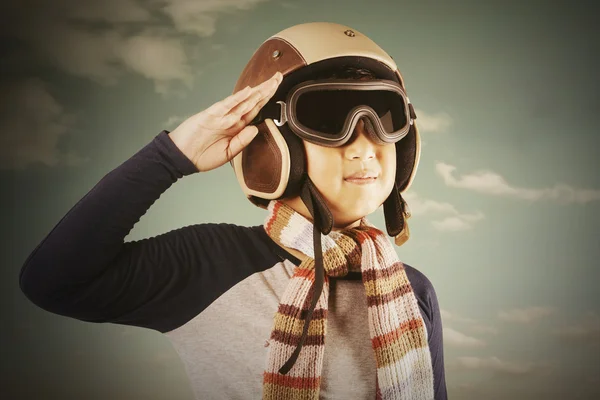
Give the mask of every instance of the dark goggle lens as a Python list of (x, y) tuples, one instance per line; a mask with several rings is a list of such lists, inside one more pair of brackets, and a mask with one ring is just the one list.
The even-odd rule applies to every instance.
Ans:
[(391, 133), (399, 130), (407, 125), (404, 99), (398, 93), (384, 90), (339, 90), (327, 90), (311, 91), (303, 93), (297, 99), (295, 112), (298, 122), (308, 128), (327, 135), (335, 136), (341, 132), (350, 111), (355, 107), (361, 105), (366, 105), (372, 108), (378, 115), (386, 132)]

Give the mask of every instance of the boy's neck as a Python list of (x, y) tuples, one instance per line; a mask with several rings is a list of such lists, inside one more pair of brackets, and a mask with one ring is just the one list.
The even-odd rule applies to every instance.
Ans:
[[(296, 195), (296, 197), (281, 199), (280, 201), (290, 207), (308, 220), (313, 221), (312, 215), (310, 213), (308, 209), (300, 197)], [(332, 229), (334, 231), (338, 231), (349, 228), (352, 228), (360, 225), (360, 219), (351, 223), (340, 226), (333, 226)]]
[[(313, 219), (309, 211), (304, 203), (298, 195), (297, 197), (281, 199), (281, 202), (287, 205), (310, 221), (314, 220)], [(285, 246), (278, 243), (277, 244), (289, 253), (296, 257), (302, 262), (307, 256), (303, 253), (299, 251)], [(334, 226), (331, 230), (336, 231), (357, 226), (360, 224), (360, 220), (358, 220), (349, 225), (342, 227), (338, 227)]]

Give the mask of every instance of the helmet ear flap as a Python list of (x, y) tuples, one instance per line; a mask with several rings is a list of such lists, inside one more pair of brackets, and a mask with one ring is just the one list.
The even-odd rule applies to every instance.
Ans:
[(410, 235), (407, 219), (410, 218), (410, 212), (407, 204), (400, 194), (407, 190), (411, 185), (417, 170), (420, 158), (420, 134), (415, 120), (413, 123), (408, 134), (403, 139), (396, 143), (396, 174), (394, 186), (389, 196), (384, 202), (384, 213), (386, 224), (386, 228), (389, 235), (395, 238), (395, 244), (399, 246), (403, 244), (409, 239)]
[(407, 135), (402, 139), (396, 143), (396, 174), (395, 181), (401, 193), (407, 190), (411, 185), (417, 170), (420, 157), (420, 134), (415, 120), (413, 122)]
[(282, 195), (288, 183), (290, 164), (289, 150), (287, 144), (272, 121), (267, 120), (257, 125), (258, 132), (254, 139), (234, 158), (232, 163), (239, 183), (246, 195), (259, 197), (265, 199), (275, 199)]
[(271, 119), (266, 119), (257, 125), (258, 132), (254, 139), (231, 161), (235, 174), (242, 189), (251, 202), (264, 209), (271, 200), (298, 194), (300, 189), (305, 169), (305, 160), (303, 142), (284, 127), (278, 128)]

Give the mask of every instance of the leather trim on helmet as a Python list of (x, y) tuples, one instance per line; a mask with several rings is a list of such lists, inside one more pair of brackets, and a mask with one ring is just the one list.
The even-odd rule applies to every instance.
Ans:
[(241, 152), (234, 159), (234, 169), (240, 185), (245, 194), (268, 199), (275, 199), (280, 197), (284, 192), (287, 186), (290, 173), (290, 157), (289, 149), (285, 140), (273, 122), (269, 119), (258, 125), (259, 132), (253, 141)]
[[(234, 88), (233, 93), (237, 92), (247, 86), (255, 87), (265, 81), (274, 75), (277, 71), (281, 72), (284, 76), (295, 70), (306, 66), (306, 62), (294, 47), (282, 39), (276, 38), (271, 38), (263, 43), (255, 52), (250, 60), (242, 72)], [(276, 51), (279, 52), (277, 57), (273, 57)]]

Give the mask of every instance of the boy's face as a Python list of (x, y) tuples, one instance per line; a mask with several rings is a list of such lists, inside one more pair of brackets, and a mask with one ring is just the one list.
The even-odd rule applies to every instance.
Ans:
[[(364, 127), (364, 123), (361, 118), (356, 127), (353, 136), (349, 143), (341, 147), (324, 147), (304, 141), (307, 159), (307, 168), (309, 176), (325, 199), (333, 215), (336, 227), (346, 226), (375, 211), (385, 200), (390, 194), (394, 184), (396, 168), (396, 149), (395, 144), (389, 144), (379, 145), (370, 140)], [(365, 175), (375, 178), (367, 179), (352, 179), (354, 174)]]

